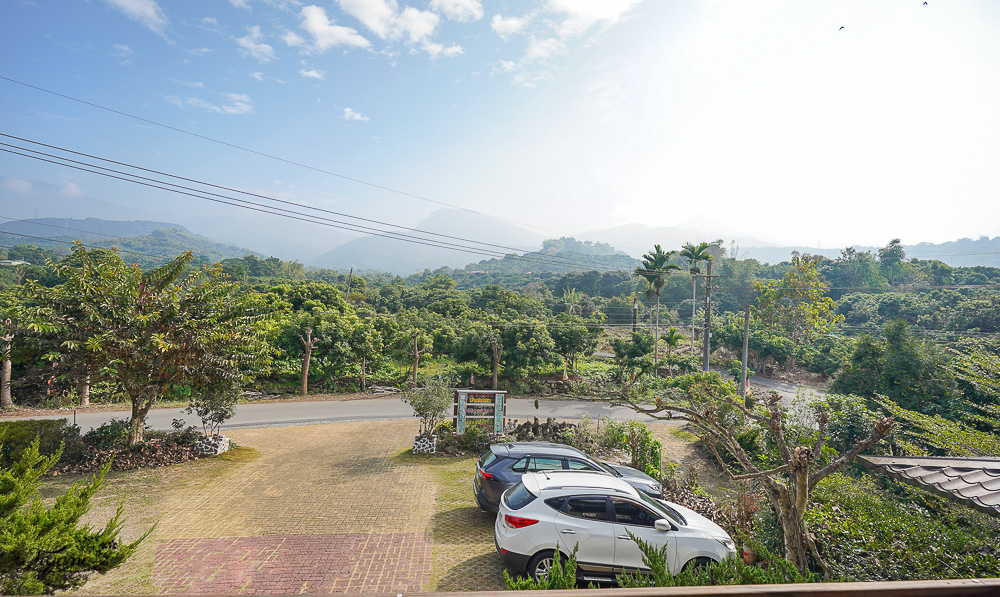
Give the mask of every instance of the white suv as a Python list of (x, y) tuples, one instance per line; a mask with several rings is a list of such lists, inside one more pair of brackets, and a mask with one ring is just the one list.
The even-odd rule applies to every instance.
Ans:
[(691, 510), (678, 505), (648, 497), (620, 479), (600, 474), (572, 471), (544, 471), (524, 475), (520, 482), (502, 495), (495, 525), (496, 548), (507, 566), (518, 573), (526, 573), (537, 578), (548, 573), (556, 548), (560, 550), (562, 561), (577, 546), (578, 576), (584, 580), (607, 580), (625, 571), (644, 570), (641, 551), (628, 532), (658, 547), (667, 546), (667, 565), (674, 574), (686, 566), (735, 556), (735, 546), (730, 536), (716, 524)]

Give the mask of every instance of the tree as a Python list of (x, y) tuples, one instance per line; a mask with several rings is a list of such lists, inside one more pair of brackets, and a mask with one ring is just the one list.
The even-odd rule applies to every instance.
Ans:
[(809, 337), (827, 330), (836, 322), (843, 320), (843, 316), (835, 312), (835, 302), (827, 294), (827, 286), (818, 272), (816, 260), (808, 257), (793, 255), (791, 268), (787, 271), (781, 280), (761, 281), (756, 283), (756, 289), (760, 295), (754, 312), (757, 317), (770, 327), (784, 331), (797, 346), (803, 335)]
[(408, 391), (403, 395), (402, 400), (413, 408), (415, 416), (421, 420), (419, 436), (430, 437), (438, 425), (444, 418), (454, 401), (452, 390), (444, 379), (431, 379), (425, 388), (415, 388)]
[(691, 334), (691, 351), (695, 351), (694, 343), (695, 339), (696, 307), (696, 282), (697, 276), (701, 273), (697, 263), (714, 259), (709, 252), (711, 244), (703, 241), (697, 245), (685, 243), (678, 255), (688, 261), (692, 284), (692, 305)]
[(267, 317), (256, 294), (236, 294), (237, 286), (216, 268), (196, 272), (180, 280), (193, 254), (185, 253), (165, 265), (143, 273), (137, 265), (127, 265), (116, 253), (106, 252), (99, 261), (79, 243), (66, 263), (47, 265), (66, 282), (49, 289), (32, 280), (24, 282), (27, 296), (42, 306), (35, 314), (59, 328), (59, 333), (48, 336), (49, 359), (61, 361), (60, 369), (80, 374), (93, 365), (99, 376), (131, 400), (130, 447), (142, 442), (146, 414), (159, 398), (179, 385), (199, 388), (222, 382), (245, 383), (268, 364), (270, 350), (264, 339), (262, 324)]
[(659, 323), (660, 309), (660, 295), (666, 282), (666, 277), (673, 271), (680, 271), (680, 267), (668, 262), (677, 251), (663, 251), (661, 246), (657, 244), (652, 251), (645, 254), (641, 260), (641, 267), (636, 268), (635, 275), (642, 277), (647, 283), (647, 296), (651, 299), (652, 295), (656, 297), (656, 305), (654, 339), (654, 360), (658, 358)]
[(554, 343), (555, 350), (575, 372), (576, 360), (581, 354), (586, 355), (592, 354), (598, 345), (598, 339), (602, 332), (601, 320), (593, 317), (587, 320), (571, 314), (565, 313), (557, 315), (552, 325), (548, 326), (549, 333)]
[(122, 523), (123, 503), (101, 530), (93, 530), (87, 525), (79, 525), (80, 518), (88, 512), (91, 498), (102, 486), (110, 463), (87, 482), (74, 485), (67, 493), (46, 507), (38, 493), (39, 479), (60, 459), (61, 451), (46, 457), (39, 455), (37, 438), (21, 455), (19, 461), (9, 468), (0, 468), (0, 594), (17, 595), (48, 595), (82, 586), (93, 573), (104, 573), (117, 567), (133, 554), (152, 529), (131, 543), (121, 543), (118, 538)]
[[(771, 393), (764, 404), (748, 408), (732, 382), (724, 381), (715, 371), (675, 377), (663, 395), (650, 399), (638, 391), (635, 383), (622, 384), (605, 391), (612, 402), (626, 405), (638, 412), (660, 420), (683, 420), (690, 424), (732, 480), (753, 479), (759, 480), (776, 513), (782, 529), (785, 557), (804, 574), (808, 573), (807, 551), (824, 573), (828, 570), (818, 551), (803, 517), (812, 491), (818, 482), (843, 466), (860, 453), (889, 435), (896, 424), (891, 417), (879, 419), (867, 436), (836, 457), (824, 458), (830, 415), (824, 411), (817, 414), (815, 435), (811, 437), (787, 429), (787, 415), (781, 407), (777, 393)], [(740, 442), (740, 435), (749, 427), (754, 427), (770, 435), (776, 448), (766, 465), (749, 454)], [(791, 441), (803, 441), (795, 448)]]
[(680, 343), (683, 339), (683, 337), (675, 328), (671, 327), (668, 332), (665, 333), (662, 338), (667, 348), (667, 358), (669, 359), (673, 351)]
[(899, 276), (905, 256), (905, 251), (901, 244), (901, 240), (897, 238), (890, 241), (885, 247), (878, 250), (878, 258), (883, 275), (888, 279), (890, 286), (895, 286)]

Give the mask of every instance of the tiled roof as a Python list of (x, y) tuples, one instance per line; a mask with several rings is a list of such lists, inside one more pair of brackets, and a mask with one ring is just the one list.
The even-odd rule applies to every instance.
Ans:
[(887, 475), (906, 483), (938, 494), (996, 516), (1000, 517), (1000, 458), (895, 457), (858, 456), (858, 461), (867, 468)]

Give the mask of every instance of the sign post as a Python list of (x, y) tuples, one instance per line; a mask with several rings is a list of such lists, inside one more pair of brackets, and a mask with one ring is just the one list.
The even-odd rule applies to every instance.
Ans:
[(502, 433), (505, 425), (506, 403), (506, 391), (476, 391), (459, 389), (455, 391), (453, 424), (457, 434), (463, 434), (473, 427), (478, 427), (495, 434)]

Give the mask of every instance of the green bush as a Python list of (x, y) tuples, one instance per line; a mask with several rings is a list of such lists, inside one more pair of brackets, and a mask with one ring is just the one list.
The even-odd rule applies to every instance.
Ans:
[(817, 540), (821, 553), (835, 576), (852, 581), (881, 581), (1000, 577), (1000, 554), (997, 550), (997, 538), (1000, 534), (1000, 522), (969, 508), (894, 482), (890, 486), (892, 492), (881, 490), (869, 475), (856, 479), (837, 472), (820, 482), (813, 492), (814, 504), (806, 513), (806, 519)]
[(506, 570), (502, 571), (507, 590), (538, 590), (561, 589), (575, 589), (577, 585), (576, 573), (577, 567), (577, 556), (578, 546), (575, 546), (572, 552), (568, 557), (564, 567), (561, 561), (561, 553), (557, 544), (553, 559), (553, 564), (548, 575), (536, 581), (532, 576), (512, 578)]
[(23, 451), (29, 448), (36, 439), (39, 441), (39, 450), (44, 453), (55, 453), (62, 450), (62, 460), (68, 462), (78, 461), (87, 450), (81, 439), (78, 426), (69, 425), (65, 419), (31, 419), (0, 422), (0, 466), (10, 466), (19, 459)]
[(656, 478), (661, 477), (662, 455), (662, 443), (654, 439), (646, 424), (640, 421), (624, 421), (618, 422), (610, 421), (608, 427), (608, 433), (618, 438), (619, 445), (631, 458), (630, 466)]
[(626, 573), (618, 578), (619, 585), (624, 588), (723, 585), (780, 584), (816, 582), (817, 576), (803, 576), (796, 567), (784, 559), (773, 554), (762, 545), (749, 538), (744, 539), (758, 556), (761, 565), (747, 565), (741, 558), (733, 557), (720, 562), (708, 562), (701, 566), (690, 566), (675, 574), (671, 573), (666, 567), (667, 545), (659, 549), (628, 532), (643, 553), (643, 563), (651, 572), (650, 574)]
[(83, 435), (83, 441), (88, 445), (98, 450), (102, 450), (124, 448), (128, 446), (130, 427), (130, 420), (113, 418), (98, 427), (92, 429)]

